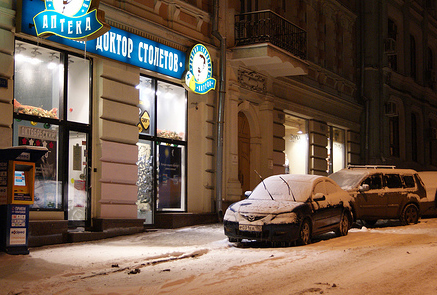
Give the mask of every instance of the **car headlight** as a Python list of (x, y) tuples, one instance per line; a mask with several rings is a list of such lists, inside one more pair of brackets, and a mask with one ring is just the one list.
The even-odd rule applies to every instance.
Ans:
[(297, 223), (298, 220), (297, 215), (298, 214), (291, 212), (287, 212), (289, 213), (284, 213), (278, 214), (272, 218), (273, 219), (269, 222), (272, 224), (284, 224)]
[(224, 220), (233, 222), (237, 222), (236, 211), (232, 210), (232, 208), (228, 208), (225, 213), (224, 218)]

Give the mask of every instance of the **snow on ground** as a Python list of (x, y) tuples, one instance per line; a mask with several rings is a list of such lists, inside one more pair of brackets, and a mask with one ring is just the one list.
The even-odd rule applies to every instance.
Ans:
[(51, 246), (30, 249), (30, 254), (15, 256), (0, 253), (0, 294), (80, 294), (103, 295), (148, 294), (328, 294), (437, 294), (437, 267), (434, 262), (437, 258), (437, 219), (422, 219), (418, 225), (400, 226), (398, 221), (379, 221), (374, 228), (355, 226), (346, 237), (337, 237), (332, 233), (325, 234), (315, 239), (313, 244), (299, 247), (274, 247), (261, 243), (246, 242), (239, 244), (229, 243), (223, 233), (222, 225), (195, 226), (174, 230), (160, 230), (92, 242)]

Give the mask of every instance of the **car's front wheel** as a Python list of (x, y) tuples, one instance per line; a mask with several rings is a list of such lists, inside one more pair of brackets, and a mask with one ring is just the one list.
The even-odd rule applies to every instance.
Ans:
[(402, 212), (401, 219), (400, 217), (401, 222), (403, 225), (414, 224), (418, 223), (419, 217), (419, 212), (418, 207), (414, 204), (408, 204), (404, 209)]
[(351, 224), (350, 220), (347, 213), (347, 212), (344, 211), (342, 214), (338, 229), (335, 230), (336, 235), (339, 236), (346, 236), (348, 233), (349, 228), (350, 230)]
[(299, 233), (299, 237), (297, 241), (299, 245), (306, 245), (311, 243), (311, 228), (310, 221), (307, 219), (306, 219), (302, 222)]

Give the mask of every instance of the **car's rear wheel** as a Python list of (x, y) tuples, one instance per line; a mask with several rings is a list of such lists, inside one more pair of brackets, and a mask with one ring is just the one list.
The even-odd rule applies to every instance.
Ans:
[(298, 241), (296, 242), (300, 245), (306, 245), (311, 243), (311, 228), (310, 221), (307, 219), (305, 219), (302, 223), (300, 228)]
[(418, 223), (419, 217), (419, 212), (418, 207), (414, 204), (408, 204), (403, 210), (400, 220), (403, 225), (414, 224)]
[(350, 230), (351, 224), (350, 220), (346, 211), (345, 210), (342, 214), (338, 229), (335, 230), (335, 234), (338, 236), (346, 236), (348, 233), (349, 228)]

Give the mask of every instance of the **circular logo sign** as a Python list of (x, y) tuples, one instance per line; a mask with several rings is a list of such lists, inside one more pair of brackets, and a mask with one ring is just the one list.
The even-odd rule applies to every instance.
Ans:
[[(88, 9), (90, 2), (89, 0), (53, 0), (53, 9), (58, 12), (64, 15), (72, 17), (72, 16), (81, 15), (85, 14), (88, 10)], [(51, 3), (47, 1), (46, 4), (49, 7)]]
[(189, 89), (196, 93), (201, 94), (205, 94), (216, 87), (216, 80), (212, 76), (212, 65), (211, 58), (207, 49), (204, 45), (200, 44), (196, 44), (192, 49), (189, 58), (189, 69), (185, 75), (185, 86)]

